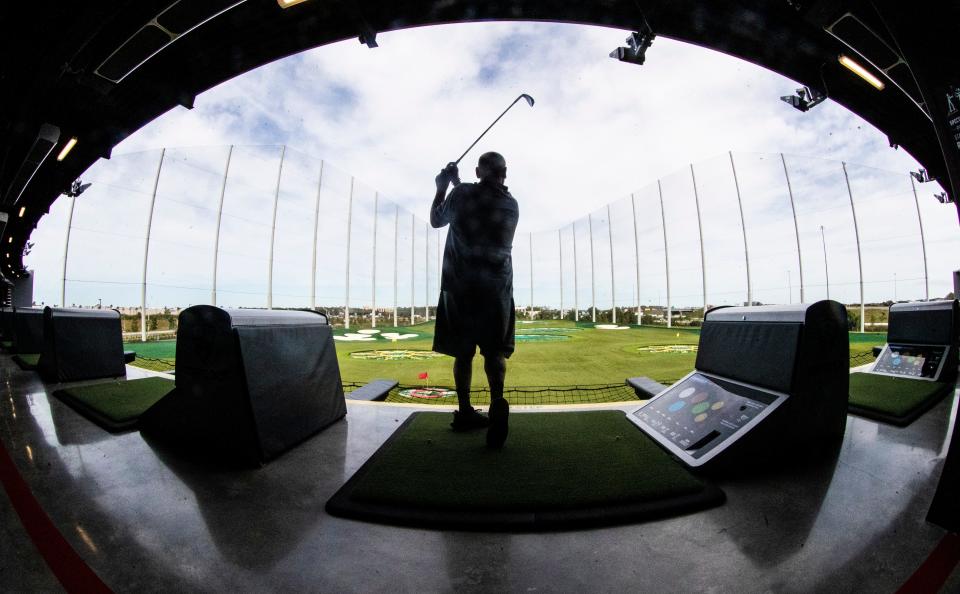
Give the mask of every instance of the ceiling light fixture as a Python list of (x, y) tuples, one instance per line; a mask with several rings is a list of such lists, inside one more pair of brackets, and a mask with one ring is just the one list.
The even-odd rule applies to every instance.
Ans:
[(307, 0), (277, 0), (279, 6), (284, 9), (306, 1)]
[(78, 141), (76, 137), (71, 137), (60, 152), (57, 157), (57, 161), (63, 161), (74, 147)]
[(24, 216), (26, 208), (24, 206), (20, 209), (18, 217), (22, 218)]
[(878, 90), (883, 90), (886, 86), (881, 80), (860, 64), (842, 53), (838, 58), (838, 60), (841, 64)]

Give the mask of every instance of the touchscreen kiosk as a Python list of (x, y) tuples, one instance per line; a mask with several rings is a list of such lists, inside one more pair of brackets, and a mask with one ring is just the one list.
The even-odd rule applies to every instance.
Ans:
[(956, 380), (958, 360), (958, 343), (960, 331), (960, 317), (957, 300), (939, 300), (937, 301), (893, 304), (889, 310), (888, 341), (870, 372), (874, 374), (950, 383)]
[(785, 456), (815, 454), (838, 442), (845, 429), (849, 379), (849, 350), (845, 306), (832, 300), (802, 305), (717, 308), (707, 313), (702, 327), (695, 370), (639, 408), (627, 413), (628, 418), (680, 461), (691, 467), (752, 464), (767, 455)]
[(704, 464), (730, 446), (784, 402), (788, 398), (786, 394), (747, 385), (694, 371), (683, 378), (645, 406), (632, 412), (630, 416), (632, 421), (690, 466), (695, 467)]
[(876, 361), (872, 373), (900, 377), (906, 377), (930, 381), (937, 381), (940, 376), (950, 348), (948, 345), (923, 345), (887, 344)]

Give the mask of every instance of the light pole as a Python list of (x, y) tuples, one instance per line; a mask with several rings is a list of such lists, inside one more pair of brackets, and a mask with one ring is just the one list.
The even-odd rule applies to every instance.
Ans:
[(830, 298), (829, 293), (829, 278), (827, 260), (827, 253), (825, 241), (824, 231), (824, 227), (822, 225), (819, 227), (822, 241), (824, 261), (825, 272), (826, 288), (826, 297), (829, 301)]

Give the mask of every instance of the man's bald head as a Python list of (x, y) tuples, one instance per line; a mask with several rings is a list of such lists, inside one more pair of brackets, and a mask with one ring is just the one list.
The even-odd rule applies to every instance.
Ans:
[(482, 180), (489, 179), (502, 182), (506, 177), (506, 163), (504, 158), (501, 154), (494, 152), (487, 152), (480, 156), (476, 170), (477, 177)]

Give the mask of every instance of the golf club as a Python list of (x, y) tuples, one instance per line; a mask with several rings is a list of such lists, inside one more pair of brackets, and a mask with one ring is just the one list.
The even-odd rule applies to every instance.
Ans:
[(521, 99), (525, 99), (529, 106), (534, 106), (534, 100), (532, 96), (524, 93), (518, 96), (481, 134), (454, 163), (456, 166), (466, 155), (500, 119)]

